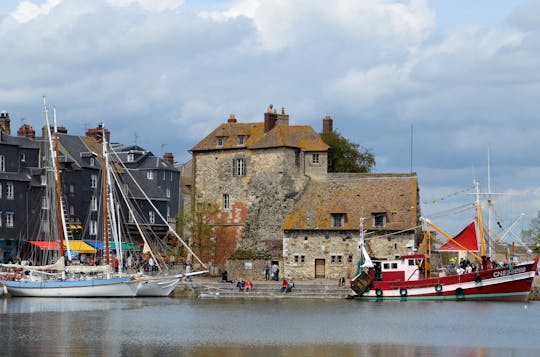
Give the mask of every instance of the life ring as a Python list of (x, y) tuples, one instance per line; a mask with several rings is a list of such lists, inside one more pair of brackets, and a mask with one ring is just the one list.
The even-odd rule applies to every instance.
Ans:
[(435, 287), (435, 290), (437, 293), (441, 293), (443, 288), (441, 284), (437, 284)]
[(383, 295), (383, 290), (381, 288), (377, 288), (375, 291), (376, 296), (378, 297), (382, 297)]
[(400, 291), (400, 295), (401, 297), (405, 297), (409, 294), (408, 293), (406, 288), (401, 288)]
[(456, 297), (457, 296), (464, 296), (464, 292), (463, 288), (459, 287), (455, 290)]
[(478, 274), (477, 274), (474, 279), (475, 283), (479, 284), (480, 283), (482, 282), (482, 277)]

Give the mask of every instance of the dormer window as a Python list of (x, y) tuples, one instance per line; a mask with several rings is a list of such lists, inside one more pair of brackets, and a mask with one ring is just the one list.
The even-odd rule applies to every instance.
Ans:
[(133, 153), (129, 153), (127, 156), (127, 162), (134, 162), (134, 155)]
[(151, 171), (147, 171), (147, 177), (150, 181), (151, 180), (154, 178), (154, 172), (150, 170)]
[(380, 213), (372, 213), (373, 221), (373, 227), (385, 227), (387, 219), (386, 218), (386, 213), (382, 212), (378, 212)]
[(95, 158), (91, 157), (89, 161), (90, 165), (91, 166), (95, 166)]
[(333, 213), (332, 216), (332, 227), (343, 227), (345, 223), (345, 214), (343, 213)]
[(238, 146), (245, 145), (246, 139), (247, 141), (247, 136), (245, 135), (238, 135), (238, 144), (237, 144)]
[(219, 136), (218, 138), (217, 136), (217, 140), (216, 143), (218, 147), (222, 147), (223, 146), (226, 139), (227, 138), (223, 136)]

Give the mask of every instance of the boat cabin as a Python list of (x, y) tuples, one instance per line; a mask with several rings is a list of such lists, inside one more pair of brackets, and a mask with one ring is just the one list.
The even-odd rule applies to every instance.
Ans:
[(373, 259), (374, 268), (370, 269), (369, 275), (371, 276), (374, 281), (404, 281), (419, 280), (421, 267), (423, 266), (425, 259), (425, 255), (421, 254), (415, 254), (411, 255), (406, 255), (397, 257), (393, 260), (379, 259)]

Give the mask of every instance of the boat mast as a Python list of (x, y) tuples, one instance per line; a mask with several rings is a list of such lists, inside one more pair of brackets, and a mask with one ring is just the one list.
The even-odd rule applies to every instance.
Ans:
[(481, 256), (485, 256), (486, 254), (485, 244), (484, 229), (482, 210), (480, 199), (479, 181), (475, 181), (476, 195), (476, 200), (475, 204), (477, 212), (478, 232), (478, 236), (480, 241), (481, 251)]
[[(109, 231), (108, 208), (108, 196), (107, 173), (107, 159), (106, 140), (105, 133), (103, 130), (102, 135), (102, 154), (103, 158), (102, 163), (102, 179), (103, 195), (104, 225), (103, 225), (105, 241), (105, 251), (106, 255), (105, 257), (107, 267), (110, 265), (110, 260), (109, 237)], [(100, 124), (102, 126), (104, 125)]]
[[(50, 154), (51, 162), (55, 176), (56, 185), (57, 201), (57, 217), (60, 225), (63, 225), (63, 220), (61, 208), (60, 183), (59, 181), (58, 158), (58, 145), (53, 146), (51, 130), (50, 129), (50, 123), (48, 115), (48, 110), (45, 96), (43, 96), (44, 111), (46, 123)], [(60, 256), (63, 257), (64, 255), (63, 238), (63, 229), (58, 229), (59, 236)], [(55, 133), (55, 137), (57, 140), (57, 133)], [(52, 149), (56, 147), (56, 150)]]
[(372, 261), (367, 251), (365, 244), (365, 237), (364, 222), (365, 218), (364, 217), (360, 217), (360, 236), (359, 247), (361, 251), (361, 259), (362, 257), (364, 261), (361, 267), (363, 268), (365, 267), (370, 268), (374, 266)]

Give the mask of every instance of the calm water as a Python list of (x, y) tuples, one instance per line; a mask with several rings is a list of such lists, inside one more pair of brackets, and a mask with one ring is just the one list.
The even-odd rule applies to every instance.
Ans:
[(0, 356), (180, 356), (350, 356), (540, 356), (540, 302), (521, 303), (437, 302), (363, 302), (344, 300), (225, 300), (154, 299), (72, 299), (0, 298)]

